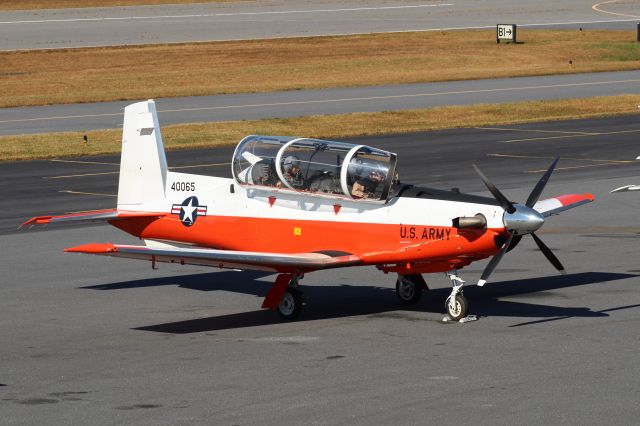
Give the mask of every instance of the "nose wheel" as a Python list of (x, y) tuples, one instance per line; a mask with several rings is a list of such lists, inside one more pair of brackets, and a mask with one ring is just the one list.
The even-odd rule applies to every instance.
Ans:
[(452, 321), (459, 321), (467, 316), (468, 308), (468, 303), (465, 297), (461, 294), (457, 294), (455, 297), (450, 296), (447, 300), (445, 306), (446, 311), (448, 315)]
[(459, 321), (467, 317), (468, 309), (468, 303), (462, 292), (462, 288), (465, 282), (457, 274), (457, 270), (447, 273), (447, 274), (452, 284), (452, 291), (445, 303), (445, 310), (447, 314), (452, 321)]

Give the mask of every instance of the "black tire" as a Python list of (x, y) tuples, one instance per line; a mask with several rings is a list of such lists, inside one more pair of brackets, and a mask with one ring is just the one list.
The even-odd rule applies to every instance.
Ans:
[(396, 282), (396, 294), (399, 300), (404, 304), (416, 304), (419, 300), (422, 294), (423, 286), (412, 281), (408, 280), (401, 280), (399, 277)]
[(466, 299), (463, 295), (459, 294), (455, 296), (455, 307), (453, 310), (449, 303), (450, 298), (447, 298), (447, 301), (445, 303), (445, 309), (448, 315), (452, 321), (458, 321), (463, 318), (467, 317), (468, 307), (468, 303)]
[(297, 318), (300, 314), (302, 309), (303, 303), (302, 295), (300, 291), (292, 287), (286, 289), (286, 290), (282, 297), (277, 309), (279, 315), (283, 318), (287, 320), (293, 320)]

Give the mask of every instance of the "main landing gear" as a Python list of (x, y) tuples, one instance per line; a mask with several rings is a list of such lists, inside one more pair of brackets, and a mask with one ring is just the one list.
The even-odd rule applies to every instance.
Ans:
[(424, 289), (428, 291), (428, 287), (422, 275), (418, 274), (404, 275), (399, 274), (396, 283), (396, 294), (400, 301), (405, 304), (414, 304), (418, 302)]
[(445, 309), (449, 317), (453, 321), (459, 321), (467, 317), (468, 305), (466, 298), (463, 295), (462, 288), (465, 282), (457, 274), (457, 270), (452, 271), (447, 273), (447, 275), (451, 281), (452, 285), (452, 291), (445, 303)]
[(300, 315), (303, 305), (303, 300), (302, 293), (299, 288), (299, 280), (304, 276), (301, 274), (279, 274), (275, 283), (265, 298), (262, 307), (271, 309), (277, 311), (280, 316), (287, 320), (294, 320)]
[(299, 288), (297, 276), (293, 276), (289, 283), (289, 284), (281, 298), (277, 310), (279, 315), (286, 320), (294, 320), (300, 315), (303, 304), (303, 299), (301, 290)]

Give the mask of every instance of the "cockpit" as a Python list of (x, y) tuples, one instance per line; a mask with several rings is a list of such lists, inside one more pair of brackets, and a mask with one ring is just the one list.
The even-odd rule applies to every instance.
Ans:
[(357, 200), (384, 201), (388, 199), (392, 184), (397, 181), (396, 170), (396, 154), (362, 145), (314, 139), (270, 136), (252, 136), (245, 137), (238, 145), (233, 155), (232, 170), (234, 179), (242, 186), (260, 187), (271, 190), (295, 191), (307, 194), (320, 195)]

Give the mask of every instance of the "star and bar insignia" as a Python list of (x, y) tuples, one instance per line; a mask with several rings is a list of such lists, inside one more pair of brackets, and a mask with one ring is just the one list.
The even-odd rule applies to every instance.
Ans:
[(180, 220), (184, 226), (191, 227), (196, 221), (198, 216), (206, 216), (207, 210), (207, 206), (199, 205), (197, 197), (191, 196), (186, 199), (180, 204), (173, 204), (172, 206), (171, 213), (174, 214), (179, 215)]

